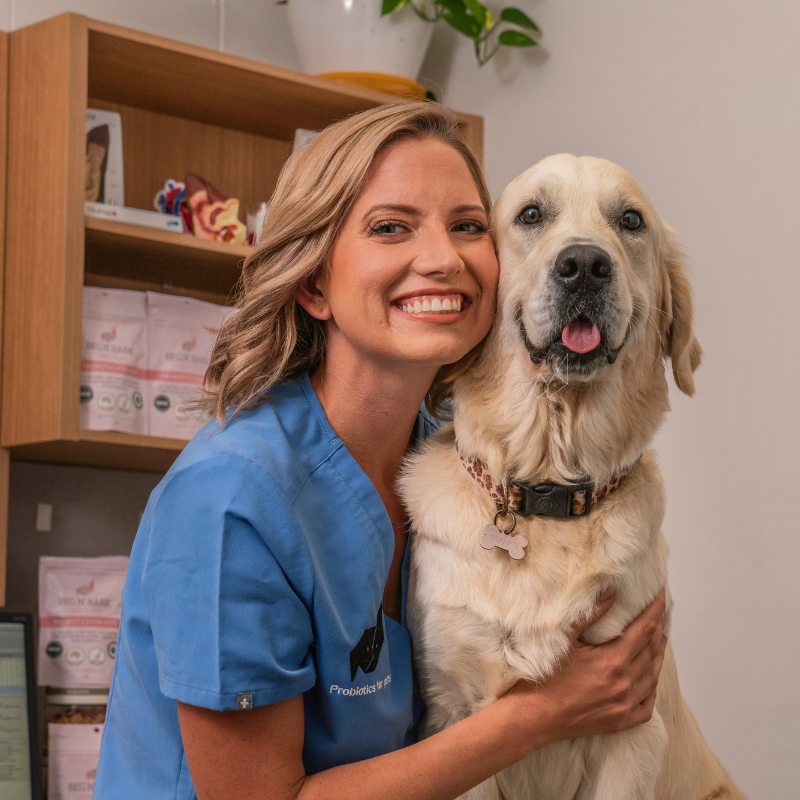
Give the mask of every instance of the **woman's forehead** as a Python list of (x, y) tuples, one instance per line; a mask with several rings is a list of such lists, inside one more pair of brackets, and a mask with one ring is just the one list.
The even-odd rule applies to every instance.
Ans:
[(420, 194), (432, 199), (437, 195), (466, 194), (476, 199), (477, 204), (481, 205), (478, 187), (463, 156), (453, 146), (434, 138), (417, 139), (407, 138), (391, 144), (376, 155), (371, 165), (357, 203), (372, 203), (379, 195), (393, 197), (382, 202), (399, 204), (408, 202), (409, 195)]

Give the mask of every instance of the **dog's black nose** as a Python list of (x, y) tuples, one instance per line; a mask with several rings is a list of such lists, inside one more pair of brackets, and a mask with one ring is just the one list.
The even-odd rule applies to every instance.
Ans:
[(613, 266), (609, 256), (602, 248), (586, 245), (573, 245), (562, 251), (556, 259), (554, 269), (556, 279), (566, 290), (574, 292), (581, 290), (588, 291), (597, 291), (603, 288), (612, 280)]

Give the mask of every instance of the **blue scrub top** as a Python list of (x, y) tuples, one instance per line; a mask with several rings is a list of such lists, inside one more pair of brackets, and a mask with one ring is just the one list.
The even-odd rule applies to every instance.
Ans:
[[(412, 675), (410, 638), (405, 623), (408, 553), (404, 562), (401, 624), (383, 615), (381, 603), (394, 549), (393, 529), (377, 491), (332, 429), (306, 376), (270, 389), (270, 401), (237, 416), (220, 430), (211, 422), (188, 445), (151, 495), (134, 543), (123, 597), (118, 650), (93, 797), (97, 800), (182, 800), (196, 797), (183, 750), (175, 701), (222, 711), (267, 705), (304, 693), (305, 733), (303, 760), (307, 774), (387, 753), (412, 743), (421, 706)], [(421, 412), (416, 433), (420, 439), (430, 434), (438, 424)]]

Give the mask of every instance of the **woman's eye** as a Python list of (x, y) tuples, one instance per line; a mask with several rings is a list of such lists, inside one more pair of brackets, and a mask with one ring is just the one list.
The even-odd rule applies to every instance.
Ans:
[(622, 216), (622, 226), (629, 230), (637, 230), (642, 226), (643, 220), (641, 216), (638, 212), (631, 210), (626, 210)]
[(372, 233), (375, 233), (383, 235), (391, 235), (396, 234), (402, 231), (402, 227), (399, 223), (393, 222), (382, 222), (372, 227)]
[(542, 217), (541, 209), (534, 204), (523, 209), (519, 216), (520, 221), (525, 224), (535, 224), (541, 221)]
[(476, 221), (467, 220), (458, 223), (454, 225), (452, 230), (455, 232), (473, 233), (486, 232), (486, 226), (481, 223)]

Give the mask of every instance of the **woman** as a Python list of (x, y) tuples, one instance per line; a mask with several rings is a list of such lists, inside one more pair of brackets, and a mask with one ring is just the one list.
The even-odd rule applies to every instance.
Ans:
[[(492, 323), (498, 268), (489, 229), (489, 196), (478, 165), (448, 112), (434, 103), (386, 105), (329, 127), (288, 162), (277, 184), (263, 236), (246, 263), (239, 310), (221, 330), (206, 378), (206, 406), (218, 418), (190, 443), (150, 498), (132, 553), (115, 671), (94, 798), (263, 798), (452, 798), (548, 742), (633, 727), (651, 716), (663, 651), (661, 597), (616, 641), (597, 648), (576, 644), (559, 674), (542, 686), (521, 683), (485, 710), (424, 741), (413, 743), (420, 710), (411, 670), (411, 645), (405, 626), (407, 523), (393, 486), (405, 452), (433, 426), (419, 411), (423, 399), (434, 412), (442, 406), (454, 377), (469, 365)], [(614, 603), (609, 596), (598, 603), (595, 620)]]

